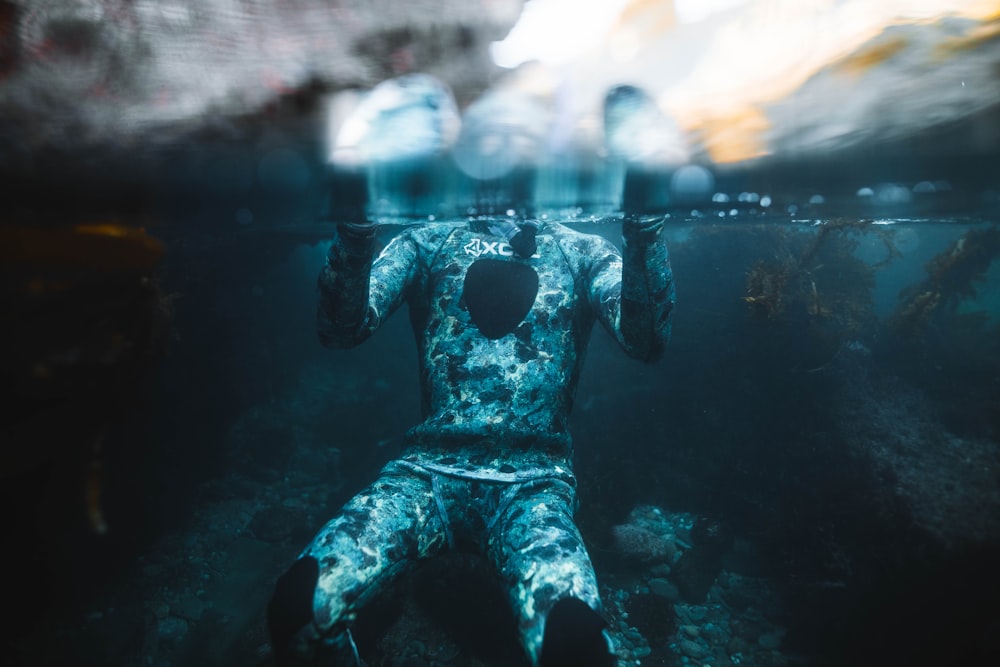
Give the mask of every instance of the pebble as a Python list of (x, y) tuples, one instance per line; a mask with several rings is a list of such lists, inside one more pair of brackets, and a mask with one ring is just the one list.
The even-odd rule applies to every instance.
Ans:
[(659, 578), (649, 580), (649, 588), (651, 593), (675, 602), (680, 599), (679, 589), (671, 582), (665, 579)]
[(702, 606), (688, 606), (688, 617), (695, 623), (699, 623), (704, 620), (707, 614), (707, 609)]
[(649, 570), (650, 574), (655, 577), (664, 577), (668, 576), (671, 572), (671, 567), (667, 564), (664, 563), (652, 566)]
[(629, 628), (622, 634), (630, 641), (636, 643), (641, 642), (644, 638), (638, 630), (634, 628)]
[(708, 649), (699, 643), (688, 639), (684, 639), (679, 642), (679, 648), (681, 653), (691, 658), (698, 659), (702, 658), (708, 655), (709, 653)]

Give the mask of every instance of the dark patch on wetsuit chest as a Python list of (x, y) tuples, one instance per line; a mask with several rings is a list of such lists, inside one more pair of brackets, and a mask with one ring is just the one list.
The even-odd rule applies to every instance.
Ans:
[(537, 295), (539, 286), (539, 275), (529, 266), (517, 262), (488, 259), (478, 259), (469, 266), (464, 281), (461, 302), (468, 311), (472, 321), (483, 335), (490, 339), (497, 339), (514, 331), (530, 311)]

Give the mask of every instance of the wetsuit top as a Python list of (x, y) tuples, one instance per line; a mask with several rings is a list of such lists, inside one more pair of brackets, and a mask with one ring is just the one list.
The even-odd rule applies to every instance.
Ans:
[(572, 450), (567, 424), (592, 325), (596, 318), (630, 356), (650, 361), (659, 357), (669, 336), (674, 287), (665, 244), (661, 238), (662, 220), (626, 219), (623, 223), (623, 254), (603, 237), (580, 233), (554, 222), (539, 225), (536, 253), (527, 259), (516, 255), (502, 237), (491, 234), (488, 219), (410, 227), (394, 238), (374, 260), (374, 232), (367, 226), (342, 225), (319, 277), (318, 331), (323, 345), (349, 348), (367, 339), (405, 300), (418, 345), (423, 422), (409, 431), (403, 458), (426, 465), (465, 470), (493, 478), (531, 476), (531, 469), (569, 471)]

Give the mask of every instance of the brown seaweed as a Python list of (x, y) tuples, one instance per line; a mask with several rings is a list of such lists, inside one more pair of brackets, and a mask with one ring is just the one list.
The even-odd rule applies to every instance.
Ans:
[(890, 321), (893, 328), (901, 334), (912, 335), (923, 329), (933, 314), (944, 311), (954, 314), (961, 303), (977, 296), (977, 286), (984, 281), (991, 264), (1000, 254), (1000, 227), (994, 225), (988, 228), (970, 230), (943, 252), (931, 259), (925, 266), (927, 278), (919, 284), (904, 289), (900, 295), (902, 301)]
[[(810, 236), (784, 228), (774, 229), (776, 257), (757, 260), (747, 274), (744, 300), (755, 314), (771, 319), (787, 316), (805, 316), (813, 322), (831, 326), (846, 336), (855, 336), (873, 321), (871, 292), (874, 286), (874, 273), (881, 266), (899, 255), (887, 234), (867, 220), (835, 219), (816, 227), (816, 234)], [(875, 232), (887, 247), (886, 259), (875, 265), (866, 264), (856, 257), (857, 232)]]

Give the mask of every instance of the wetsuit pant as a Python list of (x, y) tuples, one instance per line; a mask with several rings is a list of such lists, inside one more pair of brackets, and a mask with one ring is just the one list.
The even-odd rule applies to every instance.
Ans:
[[(286, 577), (299, 567), (299, 581), (316, 581), (311, 593), (311, 620), (287, 637), (287, 647), (275, 646), (276, 652), (290, 664), (315, 664), (319, 655), (350, 655), (355, 649), (348, 629), (362, 606), (418, 561), (435, 555), (459, 542), (476, 544), (494, 566), (509, 594), (524, 648), (533, 666), (539, 663), (548, 611), (561, 599), (576, 598), (597, 612), (601, 606), (593, 567), (572, 517), (577, 503), (573, 478), (539, 477), (509, 481), (498, 481), (447, 474), (399, 459), (388, 464), (376, 481), (346, 504), (338, 516), (323, 527)], [(275, 600), (279, 600), (283, 584), (280, 580)]]

